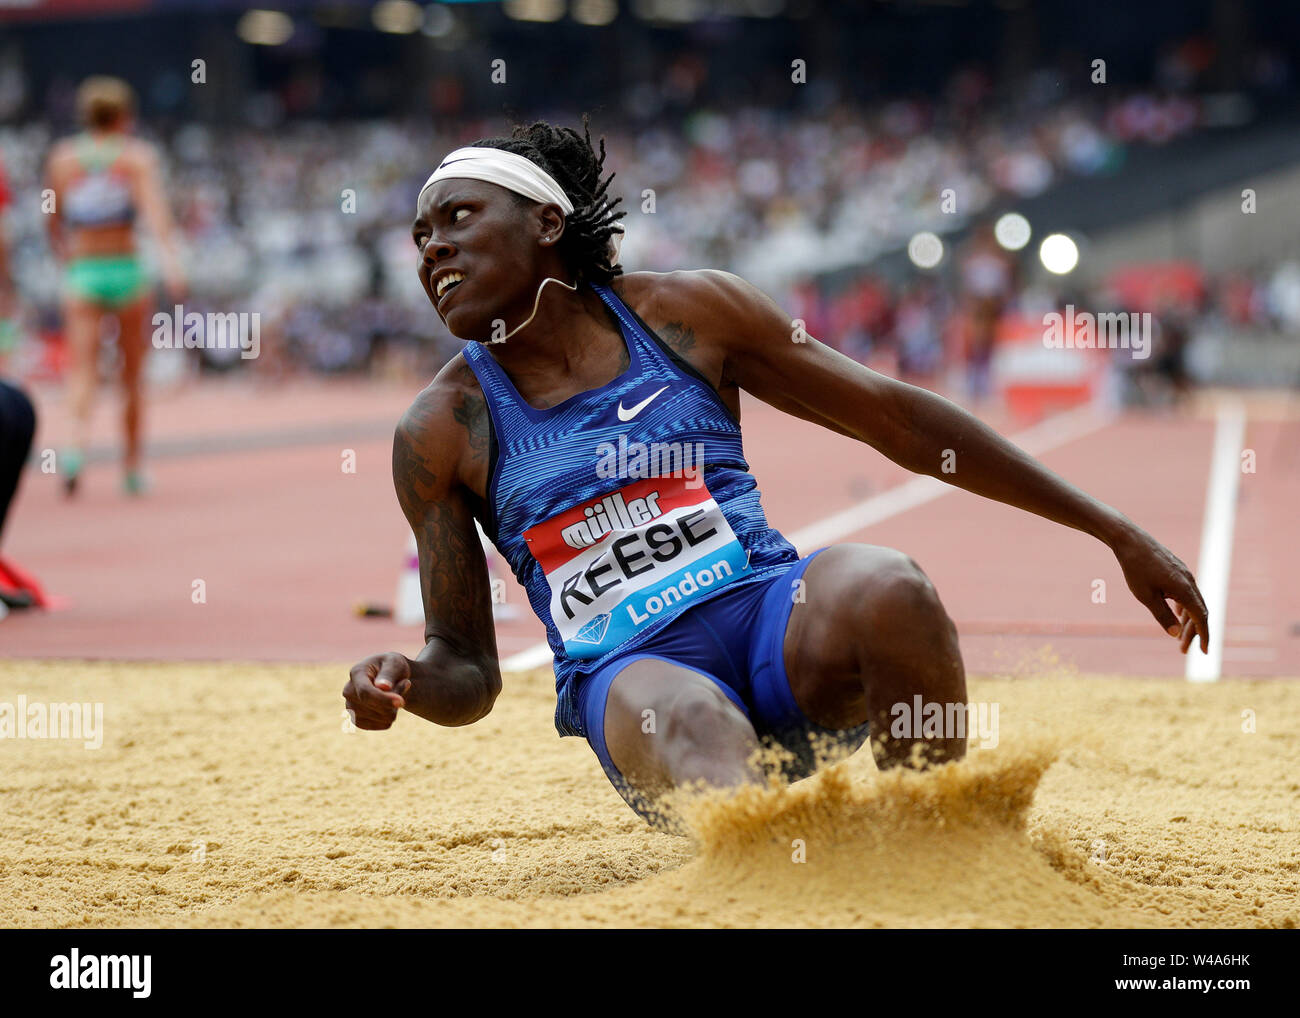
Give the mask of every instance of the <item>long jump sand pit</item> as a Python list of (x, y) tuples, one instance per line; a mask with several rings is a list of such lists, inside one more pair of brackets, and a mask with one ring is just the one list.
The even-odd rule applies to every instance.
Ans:
[(17, 738), (11, 727), (0, 742), (0, 915), (7, 927), (575, 926), (734, 927), (1295, 927), (1300, 919), (1300, 684), (1284, 680), (1206, 684), (1053, 675), (970, 680), (971, 699), (998, 705), (998, 744), (929, 774), (878, 773), (867, 750), (785, 790), (756, 789), (698, 808), (693, 840), (652, 831), (621, 802), (583, 741), (555, 737), (550, 674), (510, 675), (492, 716), (468, 729), (442, 729), (404, 715), (388, 733), (348, 731), (340, 695), (347, 667), (10, 660), (0, 664), (0, 702), (39, 713), (53, 703), (103, 704), (102, 747), (88, 749), (83, 739)]

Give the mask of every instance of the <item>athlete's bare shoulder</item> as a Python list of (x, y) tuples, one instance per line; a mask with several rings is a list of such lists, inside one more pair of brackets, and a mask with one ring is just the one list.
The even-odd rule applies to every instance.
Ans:
[(617, 277), (611, 285), (620, 298), (640, 316), (666, 344), (710, 381), (734, 410), (737, 397), (725, 370), (729, 345), (748, 332), (748, 325), (759, 302), (766, 296), (739, 276), (722, 270), (702, 269), (665, 272), (636, 272)]
[(122, 157), (129, 165), (138, 168), (159, 166), (161, 160), (161, 154), (156, 145), (145, 139), (133, 136), (124, 136), (122, 142)]
[(397, 425), (394, 441), (393, 465), (394, 479), (404, 510), (436, 500), (444, 499), (455, 487), (462, 486), (481, 499), (486, 491), (490, 423), (485, 399), (476, 377), (462, 354), (457, 353), (415, 398)]
[(161, 186), (164, 173), (164, 161), (160, 148), (149, 140), (129, 135), (122, 135), (121, 143), (120, 165), (126, 169), (138, 186)]

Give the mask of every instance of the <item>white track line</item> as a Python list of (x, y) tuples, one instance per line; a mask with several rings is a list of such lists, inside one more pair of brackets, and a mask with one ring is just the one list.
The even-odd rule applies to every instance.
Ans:
[(1186, 656), (1186, 679), (1198, 682), (1214, 681), (1220, 678), (1225, 635), (1227, 593), (1230, 571), (1237, 496), (1241, 471), (1240, 457), (1244, 440), (1246, 417), (1243, 405), (1234, 401), (1221, 404), (1217, 413), (1214, 447), (1208, 485), (1198, 567), (1196, 573), (1197, 583), (1205, 600), (1212, 633), (1208, 653), (1202, 653), (1195, 641)]
[[(801, 552), (830, 544), (874, 524), (960, 489), (932, 476), (917, 476), (889, 490), (795, 532), (789, 539)], [(1114, 420), (1114, 415), (1086, 406), (1054, 416), (1009, 438), (1011, 442), (1035, 456), (1098, 430)]]
[[(877, 523), (960, 489), (931, 476), (919, 476), (794, 532), (788, 539), (800, 550), (825, 546)], [(1010, 441), (1032, 455), (1036, 456), (1097, 431), (1114, 421), (1115, 414), (1088, 405), (1052, 417), (1010, 437)], [(544, 641), (501, 661), (502, 672), (533, 669), (549, 663), (553, 656), (549, 645)]]
[(549, 663), (553, 660), (553, 653), (548, 643), (543, 641), (511, 656), (500, 663), (500, 672), (521, 671), (527, 671)]

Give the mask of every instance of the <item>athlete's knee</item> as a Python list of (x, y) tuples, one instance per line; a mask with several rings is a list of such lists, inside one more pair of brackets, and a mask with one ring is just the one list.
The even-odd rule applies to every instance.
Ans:
[(846, 545), (835, 549), (834, 570), (835, 602), (858, 622), (895, 624), (913, 618), (928, 620), (943, 610), (937, 591), (927, 575), (913, 558), (893, 548), (861, 545)]
[(747, 718), (722, 692), (710, 683), (691, 683), (675, 693), (662, 710), (658, 723), (664, 762), (670, 772), (680, 775), (685, 771), (697, 772), (708, 779), (712, 770), (729, 771), (746, 758), (755, 746), (756, 737)]
[(882, 549), (875, 572), (870, 577), (870, 599), (874, 611), (901, 619), (912, 617), (928, 620), (945, 613), (936, 588), (917, 562), (905, 553), (891, 549)]

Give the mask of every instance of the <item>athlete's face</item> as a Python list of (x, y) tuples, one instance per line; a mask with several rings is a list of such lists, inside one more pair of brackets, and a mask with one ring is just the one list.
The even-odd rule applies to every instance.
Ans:
[(541, 238), (555, 232), (551, 220), (560, 221), (556, 207), (522, 204), (505, 188), (479, 180), (449, 178), (436, 183), (423, 191), (411, 233), (419, 253), (418, 273), (424, 290), (453, 335), (463, 339), (485, 341), (508, 330), (499, 323), (517, 323), (530, 312), (537, 287), (543, 279)]

